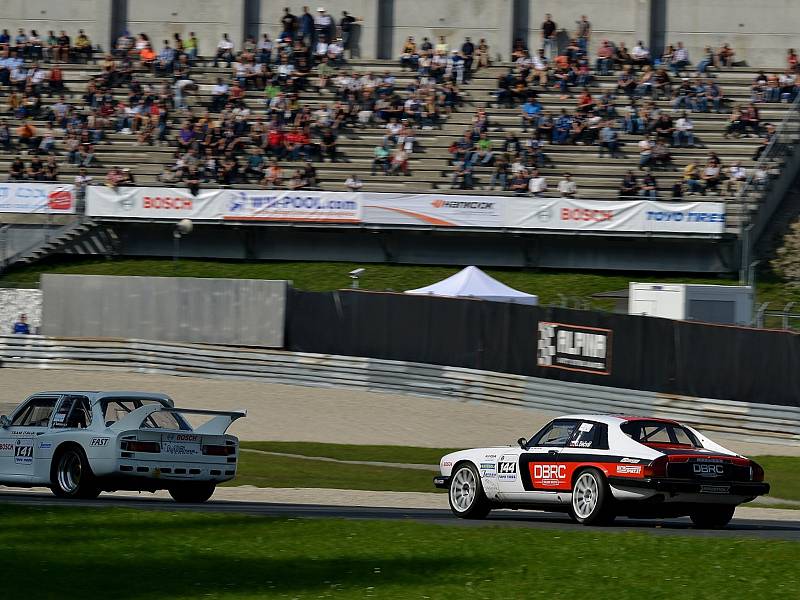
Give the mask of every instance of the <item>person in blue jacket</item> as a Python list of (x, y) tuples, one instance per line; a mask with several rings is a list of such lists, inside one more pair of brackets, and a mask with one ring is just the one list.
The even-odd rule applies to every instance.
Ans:
[(31, 333), (29, 324), (27, 322), (27, 318), (26, 314), (21, 314), (18, 321), (13, 325), (13, 333), (16, 334), (28, 335)]

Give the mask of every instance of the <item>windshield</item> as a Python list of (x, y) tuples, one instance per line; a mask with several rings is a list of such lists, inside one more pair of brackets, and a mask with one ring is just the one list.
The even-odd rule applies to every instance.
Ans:
[[(109, 426), (123, 418), (128, 414), (144, 405), (156, 404), (166, 406), (165, 404), (156, 400), (131, 398), (109, 399), (101, 401), (101, 409), (104, 416), (105, 425)], [(191, 428), (181, 416), (174, 413), (168, 412), (156, 412), (147, 417), (142, 424), (142, 427), (168, 429), (191, 430)]]
[(657, 421), (638, 420), (625, 422), (619, 427), (624, 433), (636, 441), (646, 445), (668, 445), (692, 448), (698, 448), (702, 447), (699, 441), (688, 429), (680, 425), (673, 423)]

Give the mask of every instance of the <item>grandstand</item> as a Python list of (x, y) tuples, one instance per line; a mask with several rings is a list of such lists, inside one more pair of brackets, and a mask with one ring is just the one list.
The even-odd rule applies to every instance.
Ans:
[[(200, 189), (269, 187), (347, 191), (346, 181), (354, 176), (361, 181), (361, 191), (510, 196), (512, 190), (490, 185), (495, 164), (471, 164), (472, 185), (463, 185), (454, 165), (454, 146), (474, 125), (479, 110), (486, 114), (485, 131), (496, 160), (507, 135), (515, 134), (522, 143), (533, 136), (523, 131), (520, 106), (534, 94), (542, 109), (557, 117), (565, 109), (570, 116), (578, 113), (579, 86), (573, 85), (568, 96), (556, 87), (558, 70), (550, 66), (548, 86), (539, 86), (532, 75), (513, 103), (498, 96), (498, 82), (508, 75), (518, 77), (521, 67), (507, 59), (477, 70), (468, 80), (457, 85), (459, 97), (449, 96), (452, 112), (440, 98), (436, 119), (420, 119), (400, 136), (412, 137), (407, 172), (386, 175), (374, 169), (374, 148), (385, 145), (390, 157), (402, 143), (385, 141), (389, 132), (377, 109), (369, 116), (358, 115), (364, 107), (357, 96), (347, 109), (348, 94), (339, 92), (344, 84), (332, 76), (329, 85), (317, 90), (318, 69), (312, 69), (305, 84), (298, 85), (297, 104), (289, 107), (294, 118), (306, 106), (312, 111), (344, 102), (346, 117), (336, 134), (336, 162), (314, 160), (315, 180), (291, 185), (291, 174), (305, 163), (276, 156), (283, 174), (278, 185), (271, 185), (266, 162), (257, 177), (243, 175), (253, 140), (249, 129), (239, 127), (236, 120), (259, 121), (267, 128), (276, 115), (282, 121), (283, 107), (266, 103), (262, 83), (244, 90), (242, 101), (221, 113), (213, 92), (219, 79), (232, 82), (242, 73), (236, 61), (230, 68), (208, 56), (198, 57), (187, 75), (197, 86), (184, 88), (186, 110), (173, 107), (176, 77), (144, 64), (139, 55), (132, 53), (132, 77), (143, 86), (145, 98), (151, 85), (153, 97), (164, 102), (160, 118), (165, 128), (159, 142), (159, 127), (142, 136), (118, 125), (129, 110), (130, 85), (109, 86), (110, 109), (107, 125), (82, 125), (94, 116), (87, 109), (87, 83), (97, 79), (99, 100), (103, 95), (101, 71), (121, 67), (119, 53), (113, 63), (100, 51), (91, 60), (57, 65), (63, 74), (65, 102), (75, 108), (77, 132), (103, 139), (94, 144), (94, 158), (84, 172), (97, 184), (109, 183), (127, 168), (138, 186), (187, 187), (187, 180), (198, 180)], [(754, 97), (753, 82), (765, 69), (751, 66), (710, 67), (708, 72), (725, 96), (721, 111), (691, 112), (696, 147), (669, 148), (669, 163), (653, 172), (657, 182), (656, 199), (668, 201), (674, 198), (676, 183), (686, 182), (684, 168), (692, 161), (703, 171), (710, 156), (717, 156), (723, 180), (719, 186), (679, 185), (683, 195), (709, 187), (710, 196), (692, 198), (726, 202), (726, 234), (705, 237), (716, 246), (704, 249), (715, 257), (706, 262), (676, 259), (659, 269), (729, 271), (738, 269), (737, 240), (776, 186), (771, 183), (781, 172), (785, 153), (757, 153), (771, 142), (770, 151), (797, 137), (797, 123), (793, 120), (797, 85), (793, 93), (758, 105), (759, 123), (748, 137), (726, 135), (733, 107), (748, 105)], [(595, 101), (605, 94), (613, 94), (616, 111), (614, 128), (621, 156), (600, 156), (596, 142), (555, 144), (547, 138), (540, 149), (546, 156), (538, 172), (549, 182), (544, 197), (559, 197), (558, 184), (567, 171), (577, 186), (577, 199), (617, 200), (623, 176), (632, 169), (641, 181), (640, 157), (642, 134), (627, 133), (622, 123), (630, 102), (617, 91), (619, 68), (605, 75), (593, 70), (586, 90)], [(30, 261), (54, 251), (108, 252), (119, 248), (119, 238), (157, 240), (162, 234), (131, 232), (131, 224), (89, 223), (63, 216), (46, 218), (61, 227), (43, 248), (20, 248), (19, 229), (45, 219), (28, 215), (4, 219), (17, 227), (13, 256)], [(180, 141), (182, 126), (189, 121), (219, 125), (244, 143), (224, 146), (235, 149), (242, 174), (233, 178), (216, 173), (190, 176)], [(339, 64), (338, 72), (379, 74), (379, 79), (391, 78), (402, 103), (411, 95), (441, 94), (447, 78), (429, 87), (396, 59), (348, 59)], [(59, 182), (73, 183), (80, 167), (67, 161), (70, 142), (65, 128), (53, 125)], [(40, 94), (41, 107), (27, 120), (39, 136), (47, 130), (54, 106), (61, 104), (59, 92)], [(3, 91), (3, 113), (13, 133), (21, 126), (25, 112), (16, 105), (29, 95), (22, 85), (18, 97)], [(28, 168), (32, 157), (19, 154), (24, 144), (13, 134), (11, 151), (0, 156), (0, 171), (12, 174), (14, 157), (20, 157)], [(281, 78), (277, 51), (268, 78), (288, 93), (294, 86), (291, 78)], [(671, 93), (651, 103), (649, 110), (679, 116)], [(747, 184), (727, 185), (726, 173), (739, 162), (747, 174)], [(206, 246), (189, 252), (198, 255), (249, 256)], [(345, 256), (358, 260), (390, 260), (404, 253), (386, 251), (377, 255)], [(519, 259), (483, 256), (473, 262), (520, 265)], [(689, 64), (679, 74), (695, 86), (701, 76)], [(294, 258), (297, 252), (282, 255), (273, 248), (271, 253), (249, 252), (255, 258)], [(418, 260), (447, 262), (454, 260), (431, 251)], [(599, 266), (596, 261), (562, 261), (561, 266)], [(310, 128), (311, 146), (319, 142), (324, 129)], [(685, 252), (696, 253), (700, 239), (688, 241)], [(319, 236), (319, 232), (291, 235), (295, 244), (304, 243), (303, 235)], [(783, 73), (786, 65), (775, 64), (766, 73)], [(148, 254), (170, 254), (162, 247), (149, 249)], [(610, 262), (603, 268), (618, 268), (626, 261)], [(771, 135), (767, 123), (781, 129), (779, 135)], [(550, 236), (549, 244), (573, 244)], [(646, 108), (648, 97), (638, 99), (637, 107)], [(659, 250), (654, 256), (674, 252), (674, 247)], [(681, 76), (673, 79), (673, 91), (680, 86)], [(594, 52), (588, 52), (589, 65), (594, 66)], [(774, 198), (765, 213), (767, 218), (774, 208)], [(94, 100), (99, 116), (102, 101)], [(136, 254), (135, 244), (129, 243), (127, 249)], [(208, 239), (196, 235), (196, 245)], [(588, 243), (587, 256), (596, 251)], [(6, 246), (13, 235), (7, 231)], [(640, 268), (653, 268), (653, 261)]]

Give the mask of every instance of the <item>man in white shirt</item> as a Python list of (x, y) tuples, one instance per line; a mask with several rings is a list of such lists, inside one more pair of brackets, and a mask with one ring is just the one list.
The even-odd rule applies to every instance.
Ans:
[(538, 169), (533, 169), (529, 181), (529, 190), (534, 197), (543, 197), (545, 192), (547, 191), (547, 183), (545, 177), (539, 174)]
[(564, 173), (564, 179), (560, 181), (558, 186), (558, 190), (562, 198), (574, 198), (577, 192), (577, 186), (575, 182), (571, 179), (571, 173)]
[(233, 53), (234, 45), (230, 40), (227, 33), (224, 33), (222, 38), (218, 44), (213, 66), (217, 68), (219, 59), (225, 60), (228, 68), (230, 68), (234, 57)]
[(651, 163), (653, 143), (651, 138), (649, 135), (638, 142), (640, 157), (639, 168), (643, 169)]
[(675, 129), (673, 133), (673, 145), (676, 147), (681, 147), (685, 139), (686, 145), (693, 148), (695, 146), (694, 141), (693, 130), (694, 126), (692, 121), (688, 116), (686, 112), (683, 112), (680, 118), (677, 119), (674, 124)]
[(728, 180), (726, 186), (727, 193), (730, 195), (737, 195), (739, 194), (747, 179), (747, 170), (742, 166), (740, 161), (736, 161), (728, 170)]
[(642, 41), (638, 41), (631, 51), (631, 56), (633, 60), (634, 65), (642, 66), (650, 64), (650, 53)]
[(335, 40), (329, 44), (327, 52), (328, 59), (334, 64), (338, 64), (341, 60), (343, 55), (344, 48), (340, 40)]
[(689, 65), (689, 57), (688, 50), (684, 47), (682, 42), (678, 42), (672, 57), (670, 67), (676, 77), (680, 76), (680, 71)]

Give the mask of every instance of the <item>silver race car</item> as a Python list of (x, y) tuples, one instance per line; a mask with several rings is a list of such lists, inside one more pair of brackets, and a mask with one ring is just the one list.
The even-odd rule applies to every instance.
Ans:
[[(104, 392), (90, 391), (57, 391), (39, 393), (27, 399), (8, 416), (0, 416), (0, 484), (20, 487), (49, 486), (56, 496), (67, 498), (95, 498), (103, 491), (128, 490), (153, 491), (165, 488), (177, 502), (205, 502), (213, 493), (216, 485), (232, 479), (236, 474), (238, 455), (238, 438), (224, 434), (233, 421), (246, 415), (246, 411), (220, 411), (177, 408), (167, 395), (129, 391)], [(194, 419), (207, 421), (193, 428), (187, 418)]]
[(516, 446), (471, 449), (448, 454), (440, 462), (441, 475), (434, 478), (434, 486), (448, 489), (451, 511), (460, 518), (484, 518), (492, 508), (510, 508), (568, 512), (575, 522), (586, 524), (608, 523), (617, 516), (656, 518), (689, 516), (698, 527), (723, 527), (730, 521), (737, 506), (769, 492), (769, 484), (764, 483), (764, 471), (758, 464), (719, 445), (692, 428), (668, 419), (601, 415), (568, 415), (553, 420), (529, 439), (520, 438)]

